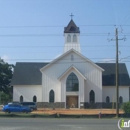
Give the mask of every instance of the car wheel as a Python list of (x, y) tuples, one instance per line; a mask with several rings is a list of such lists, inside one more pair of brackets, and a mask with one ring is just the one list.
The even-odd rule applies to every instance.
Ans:
[(26, 115), (28, 112), (29, 111), (26, 111)]
[(24, 111), (22, 112), (27, 114), (29, 112), (26, 110), (22, 110)]
[(26, 110), (21, 111), (24, 113), (26, 113)]
[(8, 109), (4, 112), (9, 113), (10, 113), (10, 111)]
[(31, 108), (30, 107), (31, 111), (35, 110), (32, 108)]

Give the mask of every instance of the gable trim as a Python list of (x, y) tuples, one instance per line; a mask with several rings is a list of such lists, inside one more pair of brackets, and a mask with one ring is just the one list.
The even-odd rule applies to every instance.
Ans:
[(86, 79), (86, 78), (77, 68), (72, 65), (73, 66), (71, 66), (57, 79), (61, 80), (61, 78), (65, 75), (72, 69), (73, 69), (83, 78), (84, 78), (85, 81)]
[(63, 57), (71, 52), (74, 52), (75, 53), (84, 59), (88, 62), (89, 62), (97, 68), (101, 70), (102, 71), (104, 71), (104, 69), (97, 65), (93, 62), (81, 54), (77, 51), (73, 49), (70, 49), (70, 50), (60, 56), (52, 61), (47, 65), (40, 69), (41, 72), (46, 68), (50, 66)]

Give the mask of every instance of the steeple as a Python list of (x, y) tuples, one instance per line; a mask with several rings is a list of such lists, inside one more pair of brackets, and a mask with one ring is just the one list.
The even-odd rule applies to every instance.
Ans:
[(64, 53), (70, 50), (70, 49), (74, 49), (79, 52), (80, 52), (80, 46), (79, 39), (80, 31), (78, 26), (77, 28), (77, 26), (74, 22), (72, 18), (73, 15), (71, 13), (70, 17), (71, 15), (71, 19), (68, 25), (66, 25), (68, 26), (64, 28), (64, 32), (65, 42), (64, 49)]
[(79, 26), (78, 28), (72, 19), (71, 19), (68, 25), (66, 25), (68, 26), (64, 28), (64, 33), (80, 33), (79, 28)]

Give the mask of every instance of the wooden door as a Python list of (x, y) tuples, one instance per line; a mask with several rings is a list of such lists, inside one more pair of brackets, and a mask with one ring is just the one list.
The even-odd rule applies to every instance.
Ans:
[(66, 107), (69, 108), (78, 108), (78, 96), (67, 96), (66, 99)]

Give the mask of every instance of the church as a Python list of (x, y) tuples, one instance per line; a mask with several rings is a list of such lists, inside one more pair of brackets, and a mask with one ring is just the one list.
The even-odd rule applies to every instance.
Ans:
[[(112, 104), (116, 102), (116, 67), (116, 63), (95, 63), (83, 55), (81, 54), (80, 41), (80, 30), (72, 19), (64, 29), (64, 37), (65, 41), (64, 46), (64, 50), (63, 54), (49, 63), (43, 62), (17, 62), (14, 71), (13, 77), (11, 83), (13, 87), (13, 102), (36, 102), (39, 108), (112, 108)], [(119, 103), (121, 104), (130, 100), (130, 80), (128, 72), (125, 63), (119, 63)]]

